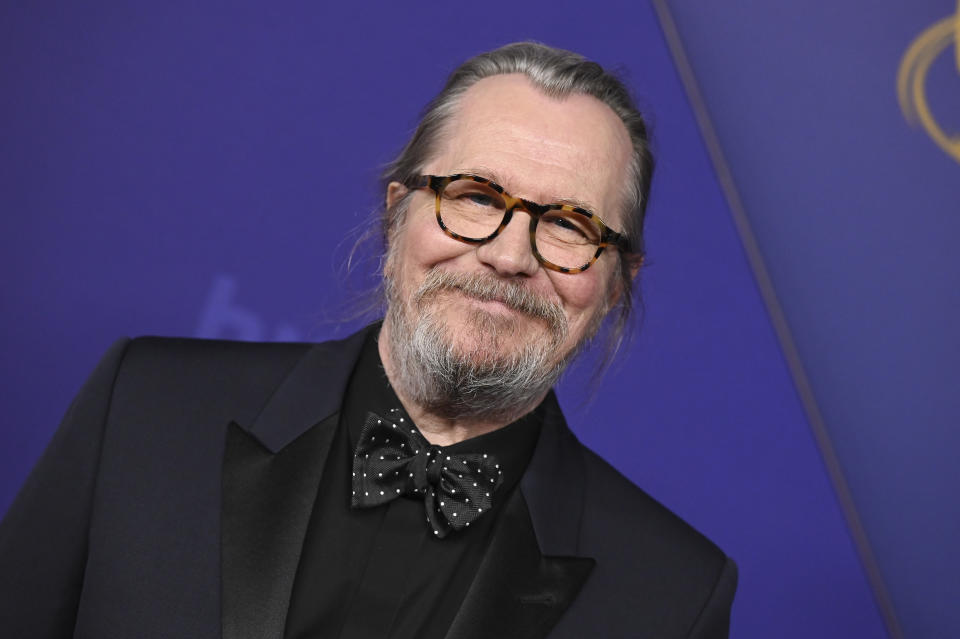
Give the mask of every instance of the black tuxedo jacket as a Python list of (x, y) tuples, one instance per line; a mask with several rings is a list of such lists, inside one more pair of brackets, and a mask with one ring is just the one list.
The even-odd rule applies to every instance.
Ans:
[[(72, 404), (63, 423), (0, 526), (0, 637), (280, 639), (303, 539), (337, 421), (342, 396), (366, 332), (341, 341), (318, 344), (264, 344), (149, 338), (118, 342), (109, 351)], [(736, 583), (736, 566), (715, 546), (581, 445), (566, 427), (551, 394), (548, 410), (556, 411), (543, 430), (525, 476), (499, 516), (490, 547), (449, 632), (449, 639), (510, 638), (725, 637)]]

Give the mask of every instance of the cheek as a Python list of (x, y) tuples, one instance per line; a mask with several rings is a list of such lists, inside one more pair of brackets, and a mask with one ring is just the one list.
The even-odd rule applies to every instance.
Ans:
[(384, 269), (385, 275), (398, 281), (407, 287), (416, 287), (430, 268), (464, 252), (460, 247), (465, 245), (446, 236), (433, 218), (418, 215), (407, 220), (394, 236)]
[(407, 278), (419, 276), (433, 266), (458, 257), (471, 250), (471, 246), (448, 237), (440, 228), (431, 211), (429, 215), (424, 212), (418, 212), (405, 223), (394, 239), (395, 250), (390, 253), (391, 259), (387, 265), (388, 273), (399, 274)]
[(571, 275), (563, 274), (557, 274), (553, 277), (555, 289), (562, 299), (569, 322), (580, 324), (586, 324), (591, 320), (596, 312), (604, 310), (609, 295), (610, 277), (608, 273), (599, 269), (595, 273), (592, 269), (583, 273)]

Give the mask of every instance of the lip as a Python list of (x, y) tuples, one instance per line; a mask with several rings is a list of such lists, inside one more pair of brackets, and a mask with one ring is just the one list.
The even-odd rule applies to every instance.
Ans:
[(496, 300), (484, 300), (465, 295), (464, 297), (473, 304), (489, 312), (495, 312), (507, 314), (516, 314), (520, 312), (500, 301)]
[(450, 289), (444, 292), (454, 294), (475, 308), (494, 315), (506, 315), (515, 316), (523, 313), (503, 302), (495, 299), (482, 299), (469, 294), (458, 288)]

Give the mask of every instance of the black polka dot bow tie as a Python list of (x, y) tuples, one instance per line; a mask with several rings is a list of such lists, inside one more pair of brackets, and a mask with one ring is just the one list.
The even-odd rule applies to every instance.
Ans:
[(502, 482), (502, 472), (496, 457), (481, 453), (447, 454), (442, 447), (431, 445), (413, 425), (395, 408), (388, 418), (369, 413), (360, 435), (353, 462), (352, 507), (374, 507), (406, 494), (423, 496), (427, 522), (437, 537), (443, 538), (452, 530), (459, 530), (466, 527), (493, 507), (493, 494)]

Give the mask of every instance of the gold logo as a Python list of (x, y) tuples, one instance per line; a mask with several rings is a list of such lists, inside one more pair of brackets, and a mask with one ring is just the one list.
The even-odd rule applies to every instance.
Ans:
[(919, 35), (908, 48), (901, 62), (897, 76), (897, 89), (900, 106), (907, 121), (912, 125), (920, 124), (937, 145), (960, 163), (960, 135), (948, 135), (934, 118), (927, 102), (926, 91), (926, 76), (931, 65), (944, 50), (953, 45), (957, 70), (960, 75), (960, 0), (958, 1), (957, 13), (938, 21)]

